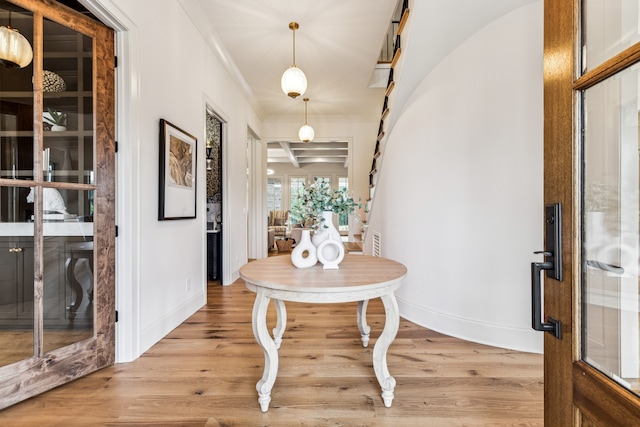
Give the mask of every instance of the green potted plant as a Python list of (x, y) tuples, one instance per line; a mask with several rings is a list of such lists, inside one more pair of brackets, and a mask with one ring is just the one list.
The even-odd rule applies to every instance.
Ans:
[(50, 131), (65, 131), (67, 122), (67, 114), (48, 107), (48, 113), (45, 113), (43, 116), (44, 121), (51, 126)]
[(332, 234), (339, 240), (341, 236), (333, 224), (332, 218), (333, 214), (341, 215), (342, 214), (353, 215), (356, 208), (361, 208), (360, 199), (357, 203), (348, 190), (343, 187), (332, 190), (328, 181), (322, 178), (314, 177), (314, 182), (310, 185), (304, 185), (300, 188), (289, 212), (290, 219), (297, 223), (305, 224), (312, 224), (311, 227), (315, 230), (313, 238), (313, 242), (317, 245), (328, 237), (327, 234)]

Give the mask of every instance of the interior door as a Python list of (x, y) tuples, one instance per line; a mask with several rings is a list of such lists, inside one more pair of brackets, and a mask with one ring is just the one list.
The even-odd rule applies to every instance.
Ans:
[[(560, 242), (562, 277), (544, 277), (544, 324), (548, 325), (544, 340), (545, 364), (545, 426), (585, 426), (640, 425), (640, 370), (638, 264), (640, 257), (639, 231), (640, 217), (640, 120), (640, 3), (634, 0), (545, 0), (544, 102), (545, 114), (544, 148), (545, 186), (545, 205), (559, 204), (562, 213)], [(547, 267), (552, 264), (553, 254), (548, 251), (544, 254)], [(551, 233), (547, 230), (544, 244), (548, 247)], [(556, 323), (561, 333), (553, 334)]]
[(115, 250), (114, 178), (115, 174), (114, 107), (114, 35), (112, 30), (54, 1), (0, 0), (0, 24), (16, 28), (27, 40), (33, 55), (26, 65), (17, 68), (0, 60), (0, 278), (0, 409), (114, 363), (115, 354)]

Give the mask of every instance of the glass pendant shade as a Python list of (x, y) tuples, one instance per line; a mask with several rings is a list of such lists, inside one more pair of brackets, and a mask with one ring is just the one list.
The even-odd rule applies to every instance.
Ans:
[(310, 98), (304, 98), (303, 100), (305, 104), (305, 124), (300, 128), (299, 133), (299, 139), (303, 142), (307, 143), (312, 141), (314, 137), (314, 131), (312, 127), (308, 125), (307, 120), (307, 104)]
[(30, 64), (33, 58), (33, 50), (27, 39), (15, 29), (5, 26), (0, 26), (0, 63), (6, 67), (11, 68), (22, 68)]
[(306, 143), (312, 141), (314, 137), (314, 131), (313, 129), (310, 125), (306, 124), (300, 128), (299, 133), (299, 137), (301, 141)]
[(281, 86), (284, 93), (289, 96), (293, 98), (302, 95), (306, 91), (307, 85), (307, 80), (305, 75), (303, 71), (299, 68), (293, 65), (285, 71), (282, 76), (281, 82)]
[(292, 31), (292, 45), (293, 49), (292, 60), (292, 65), (283, 74), (281, 80), (281, 88), (286, 95), (295, 99), (298, 96), (302, 95), (306, 91), (307, 85), (307, 80), (303, 71), (296, 66), (295, 61), (295, 31), (299, 28), (299, 24), (295, 22), (290, 22), (289, 27)]

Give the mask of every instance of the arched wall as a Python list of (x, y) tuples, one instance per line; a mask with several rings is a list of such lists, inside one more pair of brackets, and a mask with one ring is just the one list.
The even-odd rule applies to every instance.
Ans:
[[(502, 16), (472, 35), (426, 74), (405, 104), (392, 106), (395, 111), (401, 111), (389, 133), (367, 234), (368, 244), (374, 231), (381, 233), (382, 255), (403, 262), (408, 268), (408, 274), (397, 294), (402, 316), (421, 325), (446, 334), (495, 346), (542, 353), (542, 334), (531, 329), (530, 262), (536, 259), (531, 252), (542, 249), (543, 199), (543, 62), (543, 1), (537, 1)], [(415, 7), (412, 28), (420, 26), (420, 8)], [(407, 49), (408, 56), (420, 53)]]

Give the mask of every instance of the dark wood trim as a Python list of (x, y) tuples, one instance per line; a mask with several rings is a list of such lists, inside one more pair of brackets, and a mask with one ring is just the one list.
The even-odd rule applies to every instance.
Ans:
[(620, 420), (640, 420), (640, 397), (627, 390), (620, 390), (620, 386), (612, 380), (586, 363), (580, 361), (575, 363), (573, 367), (574, 401), (580, 412), (586, 414), (588, 418), (599, 423), (599, 425), (621, 425)]
[(94, 152), (96, 157), (95, 228), (100, 233), (94, 233), (94, 247), (100, 248), (99, 252), (94, 250), (95, 280), (96, 285), (94, 292), (96, 310), (95, 327), (97, 341), (96, 368), (101, 368), (113, 364), (115, 360), (115, 209), (115, 77), (114, 31), (102, 26), (97, 28), (98, 32), (94, 38), (94, 65), (93, 70), (94, 110), (96, 114), (95, 131), (96, 135)]
[(576, 90), (584, 90), (602, 81), (616, 73), (621, 71), (630, 66), (640, 61), (640, 42), (636, 43), (636, 44), (596, 67), (594, 69), (587, 72), (576, 80), (573, 87)]
[[(573, 155), (574, 136), (573, 109), (574, 94), (572, 89), (574, 62), (573, 40), (575, 29), (574, 0), (545, 0), (544, 9), (544, 190), (544, 204), (560, 202), (562, 206), (562, 226), (564, 231), (562, 239), (564, 281), (561, 282), (545, 277), (544, 294), (544, 317), (552, 316), (562, 322), (562, 340), (556, 339), (552, 334), (544, 333), (545, 374), (544, 378), (545, 400), (545, 426), (573, 426), (572, 389), (571, 376), (573, 356), (573, 307), (572, 303), (573, 279), (574, 212), (573, 197), (574, 180)], [(540, 232), (544, 231), (544, 224), (540, 223)]]

